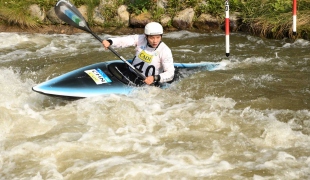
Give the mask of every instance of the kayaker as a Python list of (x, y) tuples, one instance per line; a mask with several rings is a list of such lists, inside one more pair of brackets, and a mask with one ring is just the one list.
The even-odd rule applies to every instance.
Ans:
[[(102, 42), (103, 46), (107, 49), (111, 45), (115, 47), (122, 47), (135, 46), (136, 53), (134, 59), (133, 57), (132, 65), (147, 77), (143, 82), (149, 85), (154, 84), (162, 83), (172, 81), (174, 77), (174, 72), (175, 70), (173, 62), (173, 58), (171, 50), (164, 42), (162, 42), (163, 29), (162, 25), (156, 22), (151, 22), (146, 25), (144, 30), (144, 34), (123, 36), (123, 37), (110, 38)], [(132, 69), (131, 71), (133, 74), (134, 72)]]

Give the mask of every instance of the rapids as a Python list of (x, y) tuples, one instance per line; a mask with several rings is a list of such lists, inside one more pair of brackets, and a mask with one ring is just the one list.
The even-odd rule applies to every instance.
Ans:
[[(298, 39), (294, 41), (286, 39), (280, 40), (263, 39), (245, 34), (231, 34), (231, 55), (227, 58), (225, 54), (225, 36), (221, 34), (207, 34), (184, 31), (165, 33), (163, 41), (171, 47), (175, 62), (226, 62), (226, 67), (212, 72), (201, 71), (190, 74), (180, 81), (172, 84), (170, 88), (165, 90), (154, 87), (147, 87), (136, 90), (128, 96), (114, 94), (71, 101), (66, 99), (45, 96), (31, 91), (33, 86), (46, 80), (81, 67), (98, 62), (117, 59), (113, 53), (104, 49), (100, 43), (90, 35), (86, 33), (71, 35), (52, 34), (0, 33), (0, 149), (0, 180), (30, 179), (34, 180), (49, 179), (223, 179), (310, 179), (310, 66), (309, 41)], [(133, 58), (134, 47), (115, 50), (127, 59)], [(108, 34), (99, 34), (103, 39), (113, 36)]]

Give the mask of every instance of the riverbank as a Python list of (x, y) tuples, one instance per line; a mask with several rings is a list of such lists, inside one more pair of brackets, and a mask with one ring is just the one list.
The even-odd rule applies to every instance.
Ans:
[[(30, 33), (53, 34), (67, 34), (69, 35), (79, 33), (85, 32), (81, 30), (68, 25), (42, 25), (37, 28), (26, 27), (22, 27), (14, 25), (6, 25), (0, 24), (0, 32), (9, 32), (26, 33)], [(120, 27), (103, 27), (95, 26), (91, 28), (93, 32), (100, 34), (102, 33), (115, 35), (136, 34), (143, 33), (143, 28)], [(243, 24), (237, 32), (243, 33), (247, 33), (252, 35), (264, 38), (274, 39), (274, 36), (268, 36), (267, 32), (262, 30), (262, 27), (258, 27), (254, 29), (249, 25)], [(310, 40), (310, 33), (307, 31), (302, 31), (302, 34), (298, 34), (297, 36), (293, 36), (292, 32), (286, 31), (288, 32), (281, 32), (281, 36), (276, 39), (284, 38), (297, 39), (301, 39)], [(188, 31), (195, 32), (203, 33), (208, 31), (191, 28), (193, 29), (187, 29)], [(165, 32), (177, 31), (179, 29), (173, 28), (165, 28)], [(225, 33), (222, 29), (215, 29), (211, 32), (220, 33)], [(267, 34), (262, 34), (263, 31)]]
[[(4, 25), (0, 25), (0, 32), (8, 32), (27, 33), (33, 33), (52, 34), (71, 34), (80, 33), (85, 32), (81, 30), (68, 25), (42, 25), (38, 28), (24, 27), (23, 28), (15, 25), (13, 26)], [(124, 27), (120, 28), (112, 27), (108, 28), (98, 27), (92, 27), (92, 30), (97, 33), (102, 33), (121, 34), (128, 34), (137, 32), (142, 32), (143, 28), (130, 28)]]
[[(94, 2), (86, 1), (79, 1), (76, 5), (89, 24), (92, 30), (97, 33), (122, 34), (140, 33), (145, 24), (151, 21), (156, 21), (161, 23), (166, 31), (172, 31), (183, 30), (203, 32), (223, 32), (225, 19), (223, 16), (225, 12), (223, 8), (224, 3), (212, 0), (204, 1), (198, 1), (189, 5), (187, 1), (179, 4), (169, 0), (167, 2), (162, 0), (152, 1), (140, 7), (138, 1), (132, 4), (123, 2), (112, 2), (104, 0), (98, 0)], [(291, 8), (291, 1), (287, 0), (274, 2), (250, 0), (246, 2), (235, 0), (237, 1), (230, 1), (230, 26), (231, 32), (242, 32), (266, 38), (279, 39), (286, 38), (295, 39), (302, 38), (308, 40), (310, 39), (310, 0), (307, 0), (299, 3), (297, 21), (297, 35), (293, 35), (292, 28), (293, 22)], [(0, 32), (7, 32), (49, 33), (47, 34), (58, 33), (70, 34), (82, 32), (82, 31), (66, 25), (56, 16), (54, 8), (54, 2), (49, 1), (47, 4), (39, 4), (24, 1), (16, 3), (6, 2), (0, 0)], [(19, 7), (23, 7), (29, 11), (29, 14), (23, 13)]]
[[(69, 25), (42, 25), (39, 27), (34, 28), (28, 27), (22, 27), (15, 25), (6, 25), (0, 24), (0, 32), (7, 32), (28, 33), (32, 33), (53, 34), (67, 34), (69, 35), (77, 33), (83, 33), (84, 31), (77, 28), (75, 28)], [(103, 33), (117, 35), (134, 34), (143, 33), (144, 29), (144, 28), (122, 27), (110, 27), (92, 26), (91, 28), (93, 32), (98, 33), (98, 34)], [(171, 27), (169, 28), (165, 28), (165, 32), (168, 32), (177, 31), (178, 29)], [(189, 31), (194, 32), (198, 32), (202, 33), (206, 31), (202, 30), (191, 28), (193, 29), (186, 29)], [(213, 30), (216, 32), (221, 32), (221, 30)]]

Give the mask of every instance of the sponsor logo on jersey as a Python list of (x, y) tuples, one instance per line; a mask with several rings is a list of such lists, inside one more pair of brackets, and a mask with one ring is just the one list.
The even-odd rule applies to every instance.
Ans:
[(143, 49), (143, 52), (142, 50), (138, 56), (141, 60), (145, 62), (150, 64), (152, 62), (153, 56), (154, 55), (147, 54)]

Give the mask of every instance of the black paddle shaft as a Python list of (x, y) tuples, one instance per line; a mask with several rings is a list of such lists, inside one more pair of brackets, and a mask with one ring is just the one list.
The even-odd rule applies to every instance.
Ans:
[[(102, 43), (103, 41), (101, 38), (90, 29), (86, 21), (82, 15), (76, 7), (67, 0), (60, 0), (56, 3), (55, 8), (55, 12), (59, 19), (63, 20), (65, 22), (77, 28), (85, 31), (93, 35), (96, 39)], [(125, 59), (116, 52), (111, 46), (107, 48), (117, 56), (132, 69), (136, 72), (136, 74), (144, 80), (146, 78), (145, 75), (140, 72)]]

